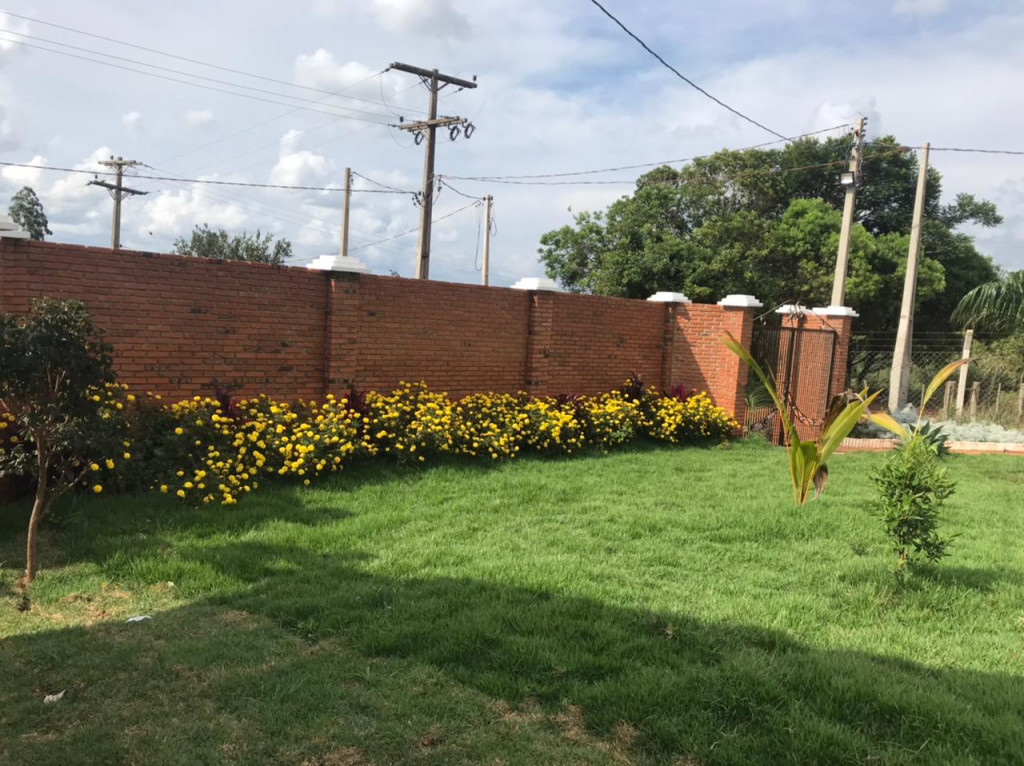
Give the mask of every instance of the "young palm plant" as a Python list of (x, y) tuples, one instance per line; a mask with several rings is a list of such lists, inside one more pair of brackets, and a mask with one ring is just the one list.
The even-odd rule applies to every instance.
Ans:
[(794, 500), (796, 506), (803, 506), (810, 497), (811, 489), (815, 490), (815, 498), (823, 490), (828, 475), (827, 460), (869, 410), (869, 406), (881, 391), (868, 395), (866, 389), (851, 399), (841, 396), (834, 399), (827, 414), (820, 435), (814, 440), (801, 440), (788, 414), (788, 409), (775, 382), (731, 334), (727, 333), (724, 343), (734, 353), (757, 375), (778, 412), (783, 426)]

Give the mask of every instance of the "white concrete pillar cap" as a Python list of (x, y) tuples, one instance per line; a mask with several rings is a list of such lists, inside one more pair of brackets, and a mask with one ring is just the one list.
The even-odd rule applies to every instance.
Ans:
[(526, 277), (518, 280), (511, 288), (515, 289), (539, 291), (563, 292), (562, 290), (554, 280), (548, 278)]
[(659, 291), (647, 299), (646, 301), (655, 302), (689, 304), (693, 302), (683, 293), (679, 292)]
[(758, 308), (764, 307), (762, 302), (752, 295), (740, 294), (730, 294), (718, 302), (717, 305), (725, 307)]
[(328, 254), (319, 256), (313, 261), (306, 266), (310, 269), (337, 272), (362, 273), (372, 273), (368, 267), (356, 258), (349, 256), (342, 257), (336, 254)]
[(845, 317), (857, 318), (860, 315), (850, 307), (838, 306), (830, 306), (826, 307), (818, 307), (812, 309), (813, 313), (820, 316)]

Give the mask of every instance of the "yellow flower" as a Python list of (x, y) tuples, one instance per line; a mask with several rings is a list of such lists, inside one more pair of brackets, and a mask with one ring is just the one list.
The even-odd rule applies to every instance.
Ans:
[(131, 459), (131, 455), (129, 452), (125, 452), (122, 457), (126, 460), (130, 460)]
[(100, 466), (96, 463), (92, 463), (90, 466), (90, 470), (95, 471), (93, 472), (98, 471), (100, 470)]
[(179, 489), (178, 491), (177, 489), (176, 495), (180, 498), (184, 498), (186, 497), (186, 493), (183, 489)]
[(173, 432), (177, 435), (183, 435), (184, 431), (181, 427), (176, 427)]
[(102, 492), (102, 486), (98, 484), (94, 485), (93, 484), (92, 491), (97, 494), (98, 494)]
[(115, 466), (115, 464), (113, 460), (108, 458), (105, 462), (105, 464), (108, 470), (113, 470)]
[(168, 486), (164, 484), (160, 486), (160, 492), (163, 493), (167, 493), (168, 491)]

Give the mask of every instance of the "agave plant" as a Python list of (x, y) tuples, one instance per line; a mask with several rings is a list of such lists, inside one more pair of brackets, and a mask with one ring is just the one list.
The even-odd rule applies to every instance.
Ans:
[(827, 460), (869, 410), (869, 406), (881, 392), (868, 395), (866, 389), (852, 397), (838, 396), (832, 402), (819, 436), (813, 440), (801, 440), (793, 423), (788, 414), (788, 410), (774, 380), (735, 339), (729, 332), (723, 341), (758, 377), (779, 414), (784, 430), (794, 501), (797, 506), (804, 506), (814, 488), (816, 498), (824, 488), (828, 475)]
[[(898, 436), (904, 443), (908, 443), (914, 438), (919, 436), (927, 441), (934, 447), (937, 439), (931, 428), (924, 420), (924, 413), (927, 403), (948, 378), (961, 367), (969, 363), (969, 359), (961, 359), (950, 363), (941, 369), (935, 376), (927, 387), (919, 409), (918, 419), (913, 430), (909, 429), (887, 412), (869, 413), (870, 421)], [(936, 448), (936, 452), (942, 453), (943, 445)]]

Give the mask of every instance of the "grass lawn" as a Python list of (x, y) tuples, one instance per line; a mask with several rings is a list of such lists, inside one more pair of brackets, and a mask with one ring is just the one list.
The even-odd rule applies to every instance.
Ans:
[[(951, 457), (947, 463), (960, 486), (945, 515), (943, 531), (958, 535), (950, 556), (931, 573), (898, 588), (880, 522), (869, 513), (872, 488), (866, 475), (882, 456), (861, 454), (834, 457), (827, 494), (801, 511), (792, 508), (782, 452), (755, 444), (705, 450), (653, 449), (559, 461), (527, 460), (496, 466), (453, 465), (423, 470), (364, 464), (314, 489), (271, 488), (231, 509), (191, 510), (163, 497), (79, 498), (65, 505), (41, 542), (43, 566), (30, 612), (19, 613), (13, 587), (23, 561), (23, 509), (0, 508), (0, 764), (527, 764), (1024, 764), (1024, 461), (1011, 457)], [(64, 690), (62, 701), (44, 706), (42, 696)], [(124, 618), (140, 613), (154, 619), (129, 625)]]

